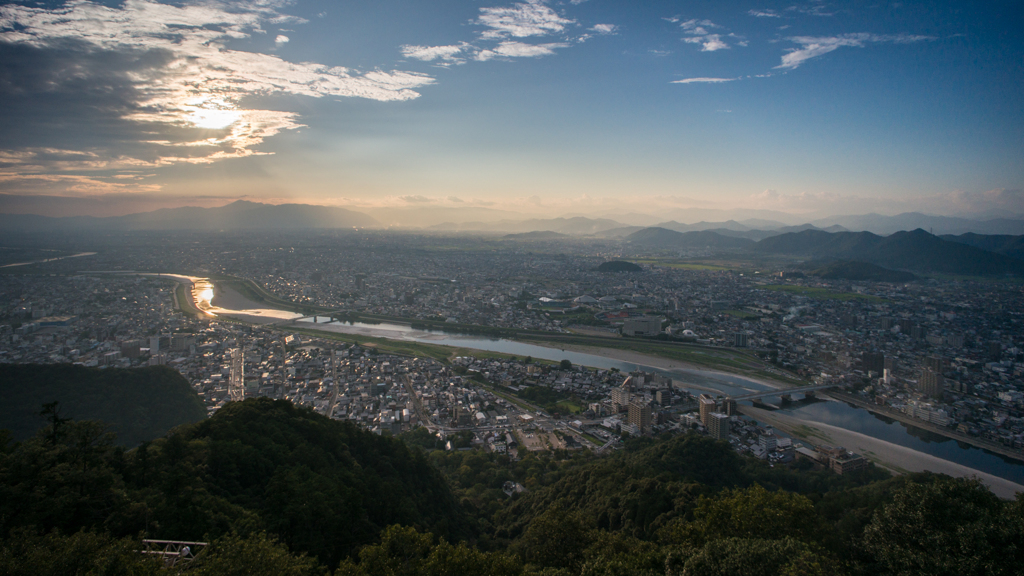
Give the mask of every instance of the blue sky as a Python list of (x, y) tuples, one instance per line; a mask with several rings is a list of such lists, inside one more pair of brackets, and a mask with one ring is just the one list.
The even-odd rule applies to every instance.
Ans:
[(15, 205), (10, 199), (46, 195), (90, 198), (100, 211), (123, 212), (146, 206), (217, 205), (238, 198), (276, 202), (295, 201), (365, 208), (482, 208), (536, 215), (611, 215), (623, 210), (658, 215), (694, 208), (771, 210), (811, 215), (916, 211), (983, 216), (1024, 215), (1024, 51), (1020, 2), (664, 2), (560, 1), (188, 2), (17, 2), (0, 5), (0, 191), (7, 196), (0, 209)]

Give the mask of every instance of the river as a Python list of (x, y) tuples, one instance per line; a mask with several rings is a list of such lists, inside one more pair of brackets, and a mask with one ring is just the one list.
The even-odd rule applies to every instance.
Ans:
[(65, 259), (82, 257), (94, 255), (97, 253), (95, 252), (85, 252), (81, 253), (58, 257), (44, 259), (40, 259), (26, 262), (13, 263), (0, 266), (2, 268), (24, 266), (34, 264), (51, 262)]
[[(406, 325), (390, 323), (375, 324), (331, 321), (328, 317), (317, 317), (315, 324), (313, 319), (299, 320), (299, 324), (325, 331), (476, 349), (556, 361), (566, 359), (575, 364), (605, 369), (616, 368), (627, 372), (639, 369), (656, 372), (682, 382), (682, 386), (697, 394), (711, 387), (729, 395), (739, 395), (747, 392), (773, 390), (770, 386), (743, 376), (705, 370), (676, 368), (669, 370), (607, 357), (515, 341), (416, 329)], [(973, 446), (964, 445), (954, 440), (889, 419), (839, 401), (829, 399), (815, 402), (798, 402), (780, 408), (781, 412), (801, 419), (821, 422), (881, 439), (1019, 483), (1024, 484), (1024, 464)], [(763, 400), (780, 407), (782, 401), (777, 395)], [(700, 388), (688, 388), (689, 383)]]

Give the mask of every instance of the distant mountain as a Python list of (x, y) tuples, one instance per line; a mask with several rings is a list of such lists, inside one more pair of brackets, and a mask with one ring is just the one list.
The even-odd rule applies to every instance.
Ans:
[(641, 226), (625, 226), (618, 228), (614, 228), (595, 233), (591, 236), (597, 238), (622, 239), (631, 234), (645, 228)]
[(833, 216), (813, 221), (816, 226), (822, 227), (834, 225), (840, 225), (850, 230), (869, 231), (878, 234), (892, 234), (899, 231), (922, 229), (938, 235), (973, 233), (981, 232), (995, 234), (1024, 235), (1024, 219), (1001, 219), (979, 220), (964, 218), (926, 215), (921, 213), (912, 212), (889, 216), (874, 214), (847, 216)]
[(365, 214), (337, 207), (294, 204), (271, 205), (240, 200), (224, 206), (212, 208), (190, 207), (163, 209), (131, 215), (111, 217), (74, 217), (54, 218), (41, 216), (0, 214), (0, 224), (5, 231), (42, 232), (96, 230), (119, 231), (142, 230), (275, 230), (330, 229), (380, 226), (379, 222)]
[(502, 220), (490, 222), (473, 222), (455, 223), (449, 222), (429, 227), (434, 230), (453, 231), (470, 231), (515, 233), (538, 232), (556, 232), (569, 235), (591, 235), (618, 228), (622, 228), (623, 224), (614, 220), (579, 217), (566, 218), (513, 220)]
[(627, 236), (625, 240), (637, 245), (656, 248), (749, 248), (754, 246), (755, 242), (749, 239), (724, 236), (715, 232), (707, 231), (680, 232), (658, 227), (653, 227), (640, 230)]
[(753, 250), (762, 253), (799, 255), (817, 259), (833, 259), (862, 261), (893, 269), (967, 275), (986, 275), (1007, 274), (1024, 275), (1024, 262), (965, 244), (948, 241), (920, 229), (908, 232), (898, 232), (885, 237), (866, 232), (845, 232), (831, 233), (818, 230), (808, 230), (771, 237), (757, 243)]
[(569, 237), (568, 235), (557, 232), (549, 231), (533, 231), (535, 232), (518, 233), (505, 235), (503, 238), (511, 240), (550, 240)]
[(870, 263), (851, 261), (841, 261), (828, 264), (811, 272), (812, 275), (827, 279), (840, 279), (856, 281), (897, 282), (907, 282), (915, 280), (916, 276), (910, 272), (890, 270)]
[(971, 233), (968, 233), (957, 236), (951, 235), (943, 235), (942, 239), (965, 244), (1018, 259), (1024, 260), (1024, 236), (1020, 235), (1015, 236), (1011, 235), (984, 235)]
[(733, 220), (721, 222), (710, 222), (702, 221), (692, 224), (687, 224), (674, 221), (670, 221), (659, 223), (655, 227), (668, 229), (680, 232), (702, 231), (714, 229), (720, 229), (736, 231), (749, 231), (751, 228)]

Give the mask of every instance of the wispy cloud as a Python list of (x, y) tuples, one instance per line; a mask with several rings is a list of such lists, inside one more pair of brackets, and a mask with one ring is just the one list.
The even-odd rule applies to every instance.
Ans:
[(554, 54), (555, 49), (568, 47), (570, 45), (563, 43), (529, 44), (513, 41), (506, 41), (501, 43), (492, 49), (482, 50), (474, 57), (479, 61), (484, 61), (499, 57), (512, 58), (537, 57), (550, 55)]
[(524, 3), (518, 3), (511, 7), (489, 7), (481, 8), (477, 23), (489, 28), (481, 33), (481, 37), (485, 39), (501, 39), (511, 37), (521, 38), (525, 37), (549, 35), (562, 32), (567, 26), (576, 22), (575, 20), (564, 18), (549, 7), (543, 4), (542, 0), (531, 0)]
[(762, 10), (753, 9), (748, 11), (748, 13), (750, 16), (762, 18), (779, 18), (782, 16), (774, 10), (770, 9), (766, 9)]
[(687, 84), (696, 83), (723, 83), (737, 80), (737, 78), (702, 77), (695, 77), (672, 81), (671, 83)]
[(782, 56), (782, 63), (775, 69), (794, 69), (810, 59), (829, 53), (842, 47), (862, 47), (870, 43), (888, 43), (905, 44), (933, 40), (935, 37), (916, 35), (882, 35), (866, 33), (855, 33), (829, 37), (812, 37), (802, 36), (786, 38), (793, 43), (799, 44), (800, 48), (795, 48)]
[(596, 25), (588, 29), (594, 32), (601, 34), (611, 34), (615, 33), (618, 27), (613, 24), (596, 24)]
[(795, 12), (814, 16), (825, 17), (829, 17), (834, 16), (834, 12), (830, 12), (824, 4), (818, 3), (805, 5), (794, 5), (786, 8), (786, 11)]
[[(681, 23), (680, 26), (687, 35), (682, 39), (684, 43), (699, 44), (702, 46), (701, 51), (712, 52), (725, 49), (729, 49), (730, 45), (724, 40), (722, 33), (712, 33), (711, 30), (723, 28), (708, 19), (691, 19)], [(734, 35), (728, 35), (738, 38), (737, 44), (742, 45), (747, 45), (740, 38)]]

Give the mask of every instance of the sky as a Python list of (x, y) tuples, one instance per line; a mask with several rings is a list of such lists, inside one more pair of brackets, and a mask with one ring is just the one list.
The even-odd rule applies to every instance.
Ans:
[(838, 2), (537, 0), (219, 1), (186, 2), (132, 0), (0, 3), (0, 212), (119, 214), (180, 205), (216, 206), (240, 199), (276, 203), (295, 202), (369, 209), (441, 210), (477, 215), (489, 210), (536, 216), (684, 213), (687, 209), (758, 210), (811, 215), (918, 212), (977, 217), (1024, 217), (1024, 15), (1019, 1)]

